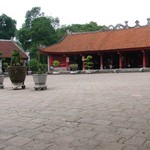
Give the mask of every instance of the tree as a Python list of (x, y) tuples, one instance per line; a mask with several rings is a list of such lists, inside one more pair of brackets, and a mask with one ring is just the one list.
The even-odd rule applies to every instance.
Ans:
[(30, 32), (30, 28), (24, 27), (21, 28), (21, 29), (17, 31), (16, 36), (19, 41), (20, 42), (22, 47), (23, 47), (24, 50), (28, 50), (30, 48), (31, 44)]
[(33, 7), (32, 9), (26, 12), (26, 17), (25, 15), (26, 20), (25, 18), (25, 24), (23, 26), (30, 28), (31, 25), (33, 20), (40, 17), (44, 16), (44, 14), (45, 13), (41, 12), (41, 8), (39, 7)]
[(0, 17), (0, 39), (10, 39), (10, 38), (15, 36), (16, 28), (16, 21), (14, 20), (10, 17), (4, 14), (3, 13)]
[(55, 28), (59, 26), (59, 20), (58, 18), (48, 17), (44, 16), (44, 13), (42, 12), (40, 7), (35, 7), (28, 11), (27, 11), (26, 15), (25, 22), (22, 27), (17, 33), (17, 38), (21, 44), (23, 48), (29, 51), (30, 53), (30, 57), (33, 58), (37, 57), (37, 52), (39, 47), (42, 46), (47, 46), (56, 42), (56, 37)]
[(39, 18), (38, 18), (32, 21), (31, 28), (30, 32), (31, 31), (30, 35), (31, 35), (32, 42), (35, 43), (35, 44), (40, 46), (41, 45), (47, 45), (45, 46), (52, 44), (56, 42), (55, 39), (56, 39), (55, 36), (55, 31), (52, 25), (51, 26), (51, 22), (50, 18), (46, 17), (41, 17)]

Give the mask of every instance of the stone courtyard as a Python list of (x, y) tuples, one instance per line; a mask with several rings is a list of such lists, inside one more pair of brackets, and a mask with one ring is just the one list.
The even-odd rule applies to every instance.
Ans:
[(70, 75), (49, 75), (47, 80), (48, 90), (42, 91), (35, 91), (32, 76), (27, 76), (25, 84), (27, 89), (23, 90), (12, 90), (12, 85), (8, 77), (5, 78), (4, 83), (4, 89), (0, 89), (0, 150), (150, 150), (150, 77), (150, 73), (109, 73), (105, 74), (94, 74), (86, 75), (88, 74)]

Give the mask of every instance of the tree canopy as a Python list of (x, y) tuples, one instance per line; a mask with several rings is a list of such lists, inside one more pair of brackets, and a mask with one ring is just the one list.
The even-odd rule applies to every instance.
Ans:
[(47, 46), (56, 42), (57, 41), (56, 38), (55, 27), (59, 25), (59, 19), (57, 18), (50, 17), (44, 16), (44, 13), (42, 12), (40, 7), (35, 7), (28, 11), (27, 11), (26, 15), (25, 22), (22, 27), (17, 33), (17, 38), (21, 44), (24, 49), (29, 51), (31, 57), (35, 57), (39, 47), (42, 46)]
[(3, 13), (0, 17), (0, 39), (10, 39), (10, 38), (15, 36), (16, 28), (16, 21), (10, 17), (4, 14)]
[(44, 16), (44, 12), (41, 12), (41, 8), (39, 7), (33, 7), (32, 9), (27, 11), (26, 14), (25, 19), (26, 17), (25, 22), (23, 25), (23, 26), (28, 27), (30, 27), (32, 23), (33, 20), (40, 17)]

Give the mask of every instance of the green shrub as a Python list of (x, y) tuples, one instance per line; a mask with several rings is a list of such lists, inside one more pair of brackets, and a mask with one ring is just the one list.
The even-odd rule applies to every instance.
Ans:
[(88, 55), (85, 59), (85, 68), (88, 69), (92, 69), (93, 65), (93, 57), (90, 55)]
[(3, 65), (4, 68), (7, 68), (8, 67), (8, 63), (6, 62), (4, 62)]
[(20, 66), (21, 64), (21, 56), (19, 52), (20, 51), (14, 50), (13, 49), (11, 60), (11, 66)]
[(7, 62), (3, 62), (2, 67), (3, 65), (2, 69), (5, 73), (7, 71), (8, 63)]
[(78, 64), (70, 64), (69, 66), (70, 70), (75, 71), (78, 69)]
[(44, 64), (40, 63), (39, 62), (38, 67), (37, 73), (40, 74), (45, 73), (47, 70), (47, 64)]
[(56, 67), (60, 65), (60, 62), (56, 60), (53, 61), (53, 66)]
[(37, 59), (31, 59), (31, 60), (28, 65), (28, 66), (33, 73), (36, 73), (41, 74), (47, 72), (47, 64), (45, 64), (39, 63)]
[(29, 63), (29, 67), (32, 72), (34, 73), (38, 71), (38, 65), (37, 65), (38, 63), (37, 59), (31, 59)]

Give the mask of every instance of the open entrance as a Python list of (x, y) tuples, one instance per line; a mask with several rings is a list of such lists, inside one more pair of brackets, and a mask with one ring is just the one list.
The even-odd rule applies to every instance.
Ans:
[(150, 67), (150, 51), (149, 49), (146, 53), (147, 58), (147, 62), (146, 67)]
[(117, 52), (113, 52), (115, 53), (103, 53), (103, 63), (104, 69), (112, 69), (119, 68), (119, 54), (118, 56)]
[(80, 55), (73, 55), (69, 56), (69, 64), (78, 64), (78, 70), (82, 70), (82, 56)]
[(142, 51), (137, 51), (135, 52), (126, 52), (122, 54), (122, 62), (123, 68), (139, 68), (143, 67), (143, 56)]

